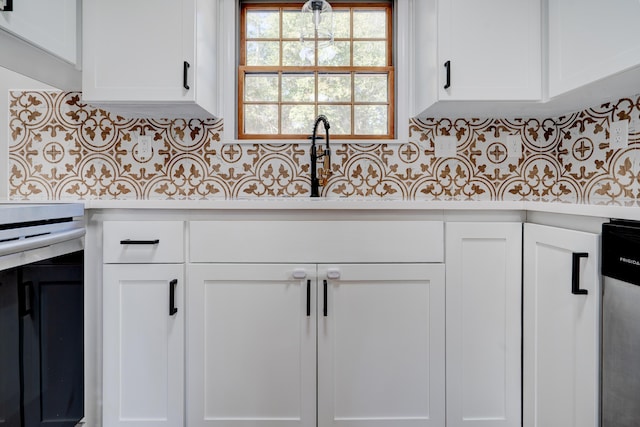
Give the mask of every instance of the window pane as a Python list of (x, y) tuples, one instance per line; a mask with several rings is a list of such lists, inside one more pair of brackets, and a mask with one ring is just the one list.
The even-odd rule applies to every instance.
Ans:
[(315, 98), (315, 80), (313, 75), (283, 74), (282, 79), (282, 102), (314, 102)]
[(323, 75), (319, 75), (318, 80), (318, 102), (351, 102), (351, 74), (331, 74), (329, 75), (325, 74)]
[(278, 105), (263, 105), (244, 105), (244, 130), (246, 134), (278, 134)]
[(354, 30), (354, 38), (379, 38), (386, 39), (386, 11), (354, 11), (354, 22), (353, 26)]
[(334, 8), (334, 15), (333, 13), (334, 21), (334, 38), (350, 38), (350, 11), (336, 11)]
[(385, 135), (388, 133), (387, 124), (388, 111), (387, 106), (373, 105), (356, 105), (354, 108), (355, 133), (362, 135)]
[(319, 66), (350, 66), (350, 42), (340, 42), (336, 41), (333, 45), (318, 49), (318, 62)]
[(299, 41), (293, 41), (291, 42), (283, 42), (283, 66), (296, 66), (313, 65), (314, 58), (313, 45), (309, 48), (308, 44), (304, 44)]
[(302, 30), (304, 29), (305, 34), (311, 34), (313, 31), (313, 22), (310, 20), (302, 20), (301, 14), (299, 10), (290, 10), (288, 11), (283, 11), (283, 38), (288, 38), (299, 39)]
[(354, 51), (353, 56), (353, 66), (387, 66), (386, 53), (386, 42), (382, 41), (379, 42), (365, 41), (363, 42), (354, 42), (353, 46)]
[(246, 18), (246, 38), (279, 38), (279, 11), (247, 11)]
[[(347, 105), (318, 105), (319, 114), (324, 114), (329, 121), (331, 126), (330, 131), (330, 135), (349, 135), (351, 132), (351, 106)], [(320, 135), (324, 135), (324, 131), (321, 131)]]
[(310, 134), (312, 130), (315, 109), (313, 105), (282, 105), (282, 120), (281, 124), (282, 130), (282, 134)]
[(269, 75), (249, 74), (245, 76), (244, 95), (245, 101), (264, 101), (278, 102), (278, 75)]
[(246, 65), (251, 66), (279, 66), (279, 42), (246, 42)]
[(354, 98), (356, 102), (387, 102), (388, 87), (387, 86), (387, 75), (375, 74), (356, 74), (354, 82), (355, 88)]

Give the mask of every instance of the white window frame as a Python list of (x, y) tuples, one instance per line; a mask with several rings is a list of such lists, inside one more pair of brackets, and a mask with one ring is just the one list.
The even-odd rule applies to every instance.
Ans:
[[(218, 72), (219, 102), (218, 109), (224, 122), (224, 131), (221, 137), (222, 144), (310, 144), (307, 139), (281, 139), (239, 140), (236, 135), (237, 129), (237, 67), (239, 51), (238, 43), (239, 35), (238, 29), (240, 8), (239, 0), (218, 0), (218, 47)], [(415, 52), (413, 39), (411, 35), (414, 34), (413, 19), (414, 1), (425, 1), (423, 0), (394, 0), (394, 61), (396, 85), (395, 90), (395, 128), (396, 134), (394, 139), (360, 139), (338, 140), (342, 144), (402, 144), (408, 142), (409, 130), (410, 108), (414, 105), (414, 101), (411, 89), (414, 78), (414, 59), (411, 52)]]

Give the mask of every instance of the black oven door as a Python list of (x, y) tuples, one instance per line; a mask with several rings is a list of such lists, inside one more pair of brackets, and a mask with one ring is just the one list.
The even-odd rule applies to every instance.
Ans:
[(83, 251), (69, 254), (5, 270), (0, 273), (0, 427), (33, 427), (37, 426), (74, 427), (83, 417), (84, 402), (83, 327)]

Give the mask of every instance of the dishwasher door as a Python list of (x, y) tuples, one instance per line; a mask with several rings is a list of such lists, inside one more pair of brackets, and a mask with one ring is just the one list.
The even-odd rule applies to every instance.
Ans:
[(604, 276), (603, 297), (602, 362), (602, 427), (640, 427), (640, 223), (627, 221), (613, 221), (603, 225), (602, 244), (602, 272)]

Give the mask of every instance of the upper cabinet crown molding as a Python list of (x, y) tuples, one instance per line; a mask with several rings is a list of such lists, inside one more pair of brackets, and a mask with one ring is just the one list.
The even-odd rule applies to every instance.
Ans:
[(109, 1), (85, 0), (83, 11), (84, 47), (83, 54), (83, 100), (88, 103), (105, 107), (134, 116), (194, 117), (205, 118), (217, 115), (217, 38), (218, 2), (202, 0), (115, 0)]

